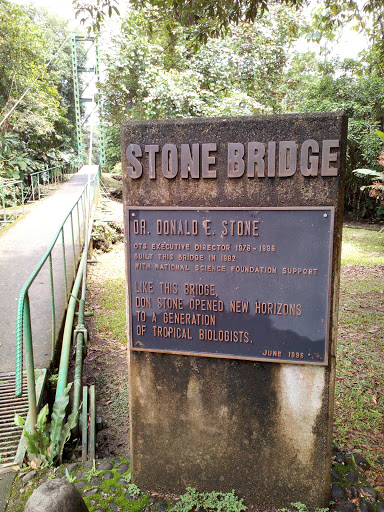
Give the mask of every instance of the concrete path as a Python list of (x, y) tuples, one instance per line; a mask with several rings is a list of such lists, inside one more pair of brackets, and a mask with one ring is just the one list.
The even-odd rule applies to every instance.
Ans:
[[(17, 301), (20, 290), (43, 256), (63, 220), (70, 210), (88, 181), (93, 179), (97, 171), (97, 166), (85, 166), (55, 192), (34, 205), (28, 213), (2, 232), (0, 232), (0, 372), (15, 372), (15, 336)], [(46, 264), (30, 289), (31, 312), (33, 327), (33, 339), (35, 368), (48, 368), (51, 358), (52, 323), (51, 318), (51, 301), (49, 268)], [(57, 334), (66, 305), (65, 284), (64, 278), (62, 242), (60, 238), (53, 252), (53, 270), (55, 285), (55, 308), (57, 319), (55, 330)], [(71, 277), (73, 277), (73, 257), (70, 223), (68, 221), (65, 231), (65, 250), (67, 267), (72, 269)], [(75, 214), (74, 219), (76, 243), (78, 246), (78, 220)]]

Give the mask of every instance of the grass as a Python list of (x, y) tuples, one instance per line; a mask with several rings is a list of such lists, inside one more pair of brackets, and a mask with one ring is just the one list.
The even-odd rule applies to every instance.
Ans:
[[(384, 235), (372, 230), (351, 228), (343, 228), (342, 267), (340, 292), (339, 331), (335, 397), (335, 417), (334, 424), (336, 441), (351, 450), (362, 453), (373, 464), (378, 457), (384, 458), (384, 446), (382, 441), (384, 418), (384, 377), (382, 366), (384, 351)], [(384, 472), (382, 467), (374, 464), (371, 477), (374, 482), (383, 478)]]
[(349, 265), (361, 265), (367, 267), (373, 267), (377, 265), (384, 265), (384, 235), (376, 230), (345, 227), (343, 230), (342, 257), (342, 266)]
[(107, 338), (111, 341), (122, 344), (126, 344), (126, 325), (125, 302), (125, 283), (124, 260), (124, 250), (122, 244), (118, 244), (117, 248), (110, 253), (97, 254), (98, 266), (102, 267), (103, 276), (101, 281), (99, 272), (98, 275), (98, 280), (91, 283), (96, 304), (93, 305), (95, 312), (95, 321), (99, 334)]

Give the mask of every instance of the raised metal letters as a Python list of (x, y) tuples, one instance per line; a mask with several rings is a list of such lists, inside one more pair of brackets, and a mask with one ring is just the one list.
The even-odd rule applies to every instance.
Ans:
[[(339, 165), (339, 140), (328, 140), (318, 141), (309, 139), (298, 145), (295, 141), (270, 141), (266, 143), (252, 141), (245, 144), (238, 142), (227, 142), (227, 178), (232, 179), (245, 177), (252, 178), (276, 178), (290, 178), (297, 172), (301, 172), (304, 177), (313, 176), (333, 177), (338, 175)], [(126, 169), (129, 177), (133, 179), (139, 179), (144, 173), (148, 173), (150, 179), (157, 179), (156, 171), (168, 179), (173, 179), (180, 173), (182, 179), (217, 178), (217, 172), (214, 165), (218, 163), (216, 155), (218, 143), (184, 144), (178, 146), (173, 144), (155, 145), (145, 145), (143, 149), (137, 144), (129, 144), (126, 149), (126, 156), (129, 164)], [(148, 153), (147, 165), (143, 167), (142, 161), (143, 153)], [(158, 157), (158, 166), (155, 165)]]

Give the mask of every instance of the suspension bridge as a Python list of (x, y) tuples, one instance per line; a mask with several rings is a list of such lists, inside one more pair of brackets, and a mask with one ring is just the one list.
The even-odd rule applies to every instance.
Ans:
[[(80, 169), (66, 182), (61, 184), (57, 191), (28, 207), (28, 213), (20, 216), (20, 211), (11, 219), (4, 197), (4, 187), (14, 191), (16, 187), (21, 197), (22, 207), (26, 196), (23, 183), (7, 182), (0, 192), (2, 223), (8, 227), (0, 232), (0, 483), (0, 512), (6, 499), (1, 480), (8, 481), (4, 476), (22, 464), (25, 447), (20, 439), (22, 429), (14, 425), (15, 411), (25, 418), (28, 412), (30, 428), (34, 429), (37, 411), (47, 369), (58, 364), (56, 347), (63, 332), (66, 312), (72, 300), (82, 303), (74, 294), (72, 285), (78, 274), (78, 267), (85, 261), (89, 237), (88, 230), (92, 204), (98, 193), (99, 165), (92, 164), (92, 135), (90, 140), (89, 165), (84, 165), (83, 126), (99, 105), (93, 92), (92, 97), (83, 97), (93, 80), (100, 79), (98, 42), (96, 38), (72, 35), (71, 40), (76, 121), (77, 152), (76, 167)], [(30, 177), (29, 197), (40, 199), (40, 181), (45, 173)], [(105, 154), (103, 129), (100, 123), (98, 142), (99, 164), (105, 165)], [(94, 63), (89, 67), (83, 64), (93, 51)], [(65, 385), (68, 366), (63, 370), (60, 365), (60, 373), (66, 376), (60, 386)], [(82, 52), (82, 65), (78, 65), (78, 53)], [(85, 74), (91, 79), (80, 80), (80, 76)], [(82, 108), (83, 103), (91, 104), (89, 109)], [(18, 218), (16, 223), (10, 224), (11, 220)]]

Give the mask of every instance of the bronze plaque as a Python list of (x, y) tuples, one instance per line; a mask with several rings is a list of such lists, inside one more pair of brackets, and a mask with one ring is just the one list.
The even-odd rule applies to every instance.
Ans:
[(330, 288), (334, 213), (334, 207), (290, 208), (177, 208), (127, 207), (129, 296), (130, 310), (130, 337), (132, 350), (280, 362), (326, 365), (328, 361), (328, 347)]

